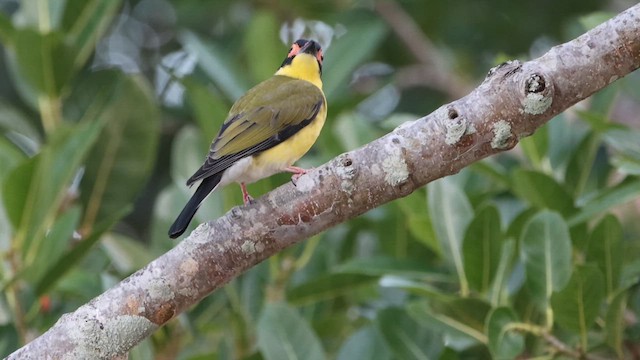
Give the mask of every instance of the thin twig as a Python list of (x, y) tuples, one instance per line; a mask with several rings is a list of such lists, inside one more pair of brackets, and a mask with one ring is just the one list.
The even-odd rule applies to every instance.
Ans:
[(401, 87), (420, 85), (427, 85), (445, 93), (452, 99), (461, 97), (469, 93), (473, 87), (452, 71), (447, 65), (448, 62), (438, 49), (422, 31), (408, 13), (393, 0), (384, 0), (376, 2), (375, 9), (378, 13), (389, 25), (398, 37), (420, 64), (407, 67), (400, 70), (398, 76), (398, 82)]
[(542, 335), (546, 342), (559, 353), (563, 354), (570, 357), (577, 359), (592, 360), (607, 360), (607, 358), (602, 357), (598, 355), (585, 353), (584, 351), (578, 351), (571, 347), (566, 344), (548, 332), (544, 332)]

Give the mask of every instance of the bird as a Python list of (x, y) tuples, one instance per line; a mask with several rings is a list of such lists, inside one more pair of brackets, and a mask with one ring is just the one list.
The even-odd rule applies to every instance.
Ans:
[(300, 39), (293, 42), (286, 57), (279, 68), (272, 77), (260, 83), (249, 90), (233, 104), (217, 135), (213, 140), (203, 165), (187, 180), (187, 187), (200, 182), (196, 190), (168, 231), (169, 237), (175, 239), (184, 233), (196, 212), (208, 195), (220, 187), (236, 182), (240, 184), (245, 205), (253, 201), (245, 185), (281, 172), (291, 172), (293, 184), (308, 171), (292, 165), (308, 152), (317, 139), (325, 122), (327, 114), (327, 102), (322, 87), (322, 65), (324, 58), (322, 49), (319, 43), (313, 40)]

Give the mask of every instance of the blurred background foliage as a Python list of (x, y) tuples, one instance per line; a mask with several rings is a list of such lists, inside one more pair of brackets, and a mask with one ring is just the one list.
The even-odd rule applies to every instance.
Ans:
[[(191, 194), (183, 182), (199, 166), (214, 135), (233, 101), (251, 86), (273, 74), (292, 40), (303, 33), (320, 40), (325, 49), (324, 82), (330, 110), (327, 124), (315, 147), (300, 163), (309, 168), (385, 134), (404, 121), (420, 117), (478, 85), (489, 68), (505, 60), (533, 58), (595, 26), (635, 2), (618, 0), (512, 1), (310, 1), (86, 0), (36, 1), (0, 0), (0, 355), (6, 355), (49, 328), (63, 314), (77, 308), (172, 247), (166, 229)], [(243, 275), (155, 333), (131, 352), (130, 359), (458, 359), (551, 357), (638, 358), (640, 336), (638, 278), (640, 274), (640, 176), (640, 76), (636, 72), (561, 115), (511, 151), (479, 163), (282, 252)], [(193, 225), (215, 218), (242, 201), (239, 188), (231, 186), (211, 196), (197, 215)], [(255, 196), (289, 180), (285, 174), (249, 186)]]

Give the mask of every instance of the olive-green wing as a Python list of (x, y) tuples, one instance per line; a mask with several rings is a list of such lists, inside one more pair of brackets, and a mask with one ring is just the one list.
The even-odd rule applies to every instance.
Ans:
[(315, 118), (325, 102), (324, 96), (319, 88), (309, 82), (295, 79), (284, 76), (275, 76), (263, 82), (250, 90), (234, 104), (218, 135), (211, 145), (209, 154), (203, 165), (188, 181), (188, 186), (196, 181), (225, 170), (241, 159), (269, 149), (281, 143), (305, 127)]

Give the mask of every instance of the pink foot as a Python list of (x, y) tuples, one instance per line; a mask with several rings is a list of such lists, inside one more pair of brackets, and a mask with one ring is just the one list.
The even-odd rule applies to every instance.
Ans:
[(292, 175), (291, 180), (294, 185), (295, 185), (300, 177), (308, 172), (308, 170), (299, 167), (293, 166), (288, 166), (285, 170), (294, 174)]
[(246, 186), (246, 184), (242, 182), (240, 184), (243, 195), (243, 201), (245, 205), (253, 203), (254, 200), (248, 192)]

